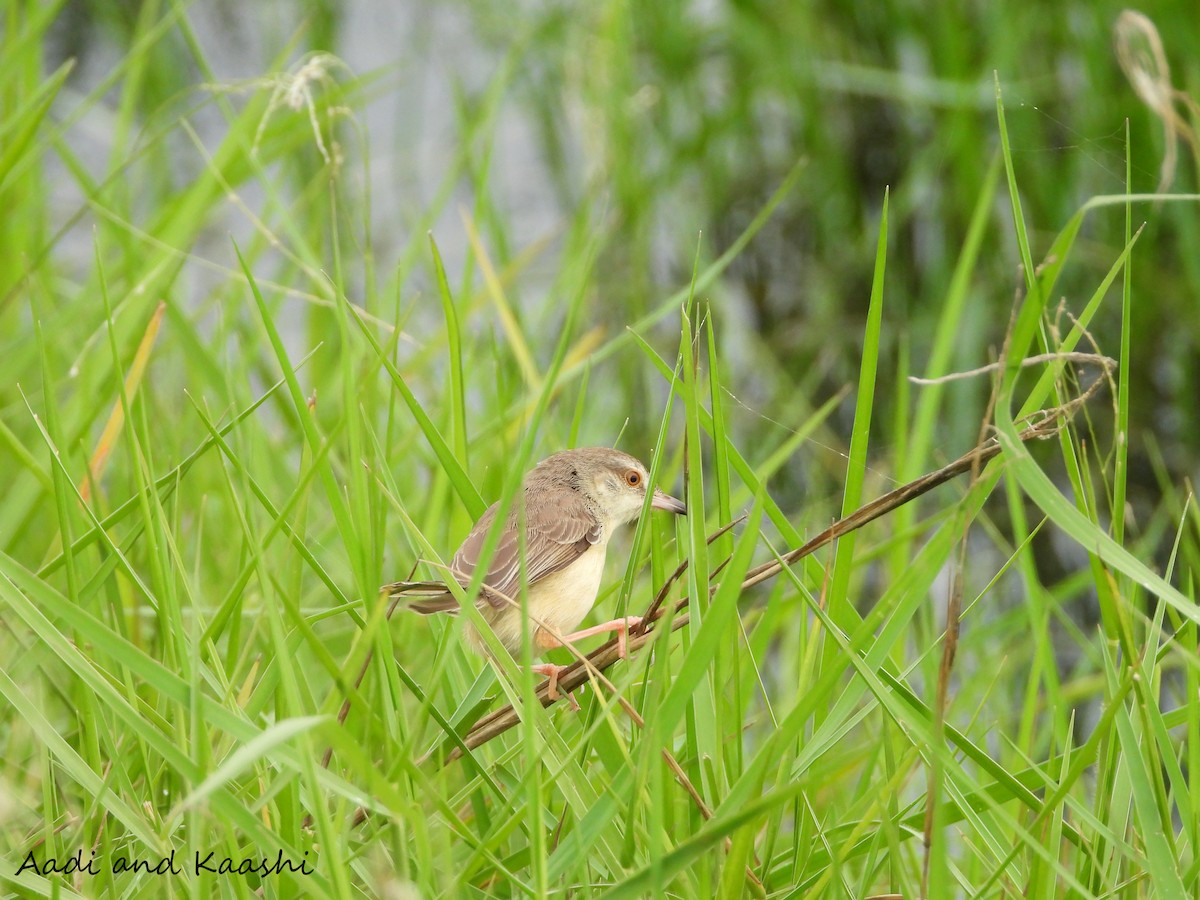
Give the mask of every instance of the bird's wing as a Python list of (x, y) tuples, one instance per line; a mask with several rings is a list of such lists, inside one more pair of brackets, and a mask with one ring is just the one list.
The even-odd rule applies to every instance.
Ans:
[[(565, 487), (558, 490), (542, 492), (536, 504), (526, 504), (526, 582), (531, 585), (549, 575), (565, 568), (602, 539), (602, 527), (590, 510), (579, 492)], [(507, 602), (506, 598), (515, 599), (520, 582), (520, 544), (517, 532), (518, 511), (513, 509), (507, 520), (483, 582), (491, 590), (483, 592), (488, 602), (498, 609)], [(479, 520), (453, 558), (451, 567), (459, 581), (465, 586), (473, 575), (496, 514), (497, 504), (493, 504)]]

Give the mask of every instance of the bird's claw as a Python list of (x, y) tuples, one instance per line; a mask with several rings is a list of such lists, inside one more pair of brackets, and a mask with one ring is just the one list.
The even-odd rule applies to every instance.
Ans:
[[(530, 671), (543, 675), (547, 677), (547, 698), (552, 702), (556, 702), (563, 695), (558, 689), (558, 680), (562, 672), (566, 670), (567, 666), (560, 666), (549, 663), (532, 666)], [(569, 703), (572, 711), (578, 711), (580, 707), (578, 702), (571, 692), (566, 692), (565, 696)]]
[(642, 622), (642, 617), (638, 616), (630, 616), (625, 617), (623, 627), (616, 628), (617, 638), (617, 648), (619, 658), (624, 659), (628, 658), (627, 640), (630, 629), (639, 626)]

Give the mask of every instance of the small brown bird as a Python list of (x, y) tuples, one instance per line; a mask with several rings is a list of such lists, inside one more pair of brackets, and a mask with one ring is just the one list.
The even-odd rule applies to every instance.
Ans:
[[(595, 602), (601, 580), (607, 545), (614, 529), (640, 517), (648, 483), (648, 470), (632, 456), (609, 448), (584, 448), (559, 452), (543, 460), (525, 476), (523, 498), (525, 565), (534, 655), (592, 635), (616, 631), (622, 656), (628, 629), (640, 622), (640, 617), (627, 617), (575, 631)], [(520, 652), (522, 632), (520, 597), (520, 497), (505, 520), (476, 605), (502, 645), (515, 656)], [(497, 514), (498, 503), (485, 510), (452, 559), (450, 573), (461, 586), (468, 587)], [(391, 596), (420, 597), (406, 607), (418, 613), (459, 612), (459, 603), (443, 584), (435, 582), (398, 582), (381, 588)], [(650, 507), (684, 515), (687, 509), (682, 502), (655, 488)], [(532, 669), (550, 678), (550, 699), (557, 698), (557, 678), (563, 667), (545, 663)], [(473, 648), (486, 655), (485, 646), (473, 626), (467, 629)]]

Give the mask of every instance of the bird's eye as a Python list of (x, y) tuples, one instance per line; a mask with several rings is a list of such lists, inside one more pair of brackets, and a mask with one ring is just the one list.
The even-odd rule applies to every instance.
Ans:
[(635, 470), (628, 470), (625, 476), (626, 483), (630, 486), (634, 487), (638, 486), (642, 480), (641, 474)]

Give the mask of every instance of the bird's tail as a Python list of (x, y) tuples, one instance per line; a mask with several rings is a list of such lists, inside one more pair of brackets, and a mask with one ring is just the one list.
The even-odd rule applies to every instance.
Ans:
[(423, 581), (421, 582), (397, 582), (382, 586), (380, 590), (390, 598), (406, 601), (403, 608), (423, 615), (427, 615), (443, 612), (457, 613), (460, 608), (459, 603), (442, 582)]

